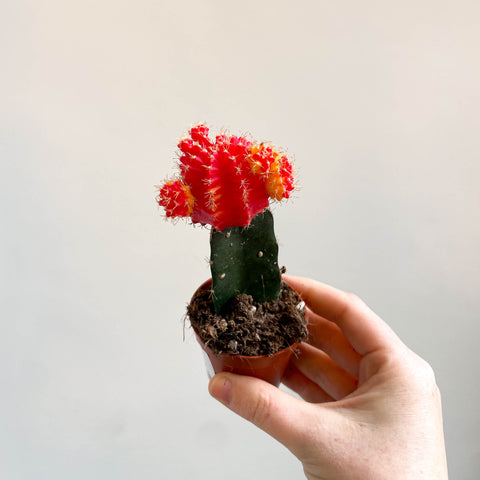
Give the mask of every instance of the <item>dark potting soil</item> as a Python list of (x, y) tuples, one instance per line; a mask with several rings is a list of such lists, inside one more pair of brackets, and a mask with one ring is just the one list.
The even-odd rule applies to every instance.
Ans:
[(272, 355), (282, 349), (304, 340), (308, 337), (304, 305), (296, 292), (283, 281), (278, 300), (257, 304), (250, 295), (240, 294), (228, 302), (224, 307), (220, 315), (215, 314), (211, 290), (198, 290), (187, 308), (187, 313), (191, 324), (203, 343), (215, 353), (220, 354), (236, 354), (252, 356), (259, 355)]

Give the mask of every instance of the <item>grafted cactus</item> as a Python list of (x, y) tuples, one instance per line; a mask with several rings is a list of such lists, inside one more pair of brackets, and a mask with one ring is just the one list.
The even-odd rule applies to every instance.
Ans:
[(275, 299), (280, 291), (280, 276), (277, 258), (278, 247), (276, 243), (273, 228), (273, 218), (267, 209), (270, 199), (279, 201), (289, 197), (294, 185), (292, 166), (285, 154), (271, 144), (254, 142), (245, 137), (223, 134), (217, 135), (214, 142), (208, 137), (209, 130), (203, 123), (190, 128), (190, 135), (180, 141), (179, 176), (166, 182), (159, 190), (158, 203), (164, 208), (167, 217), (191, 217), (192, 222), (212, 225), (211, 246), (211, 265), (215, 308), (218, 313), (224, 304), (237, 293), (251, 294), (256, 301), (265, 301)]

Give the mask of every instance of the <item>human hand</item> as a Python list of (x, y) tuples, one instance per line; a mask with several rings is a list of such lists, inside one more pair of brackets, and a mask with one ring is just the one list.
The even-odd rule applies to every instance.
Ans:
[(294, 356), (282, 382), (300, 395), (305, 401), (296, 398), (259, 379), (222, 372), (214, 376), (209, 385), (209, 393), (229, 408), (262, 429), (287, 447), (302, 463), (306, 477), (311, 480), (350, 479), (372, 480), (419, 479), (448, 479), (444, 441), (440, 395), (432, 369), (426, 362), (406, 347), (389, 327), (356, 296), (309, 279), (285, 276), (287, 283), (299, 293), (306, 304), (310, 335), (309, 343), (300, 344), (298, 356)]

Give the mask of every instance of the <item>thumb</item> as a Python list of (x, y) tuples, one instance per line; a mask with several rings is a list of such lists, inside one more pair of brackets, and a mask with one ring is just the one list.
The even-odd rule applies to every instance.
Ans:
[(303, 447), (305, 443), (305, 434), (308, 430), (308, 423), (312, 421), (313, 412), (310, 412), (308, 404), (295, 398), (264, 381), (256, 378), (228, 373), (219, 373), (212, 378), (209, 385), (209, 391), (211, 395), (237, 414), (256, 425), (288, 448), (299, 458), (302, 454)]

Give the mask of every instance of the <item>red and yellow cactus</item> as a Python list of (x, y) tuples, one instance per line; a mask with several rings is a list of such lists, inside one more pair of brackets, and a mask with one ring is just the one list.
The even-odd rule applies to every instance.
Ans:
[(209, 224), (219, 230), (235, 226), (244, 227), (250, 224), (251, 220), (269, 205), (269, 198), (278, 201), (289, 197), (294, 187), (294, 179), (292, 165), (283, 152), (270, 144), (251, 141), (245, 137), (223, 134), (217, 135), (214, 142), (209, 137), (209, 128), (202, 123), (190, 128), (189, 136), (181, 140), (178, 145), (181, 152), (179, 164), (180, 172), (178, 177), (165, 183), (159, 190), (158, 203), (164, 208), (167, 217), (190, 217), (194, 223)]

